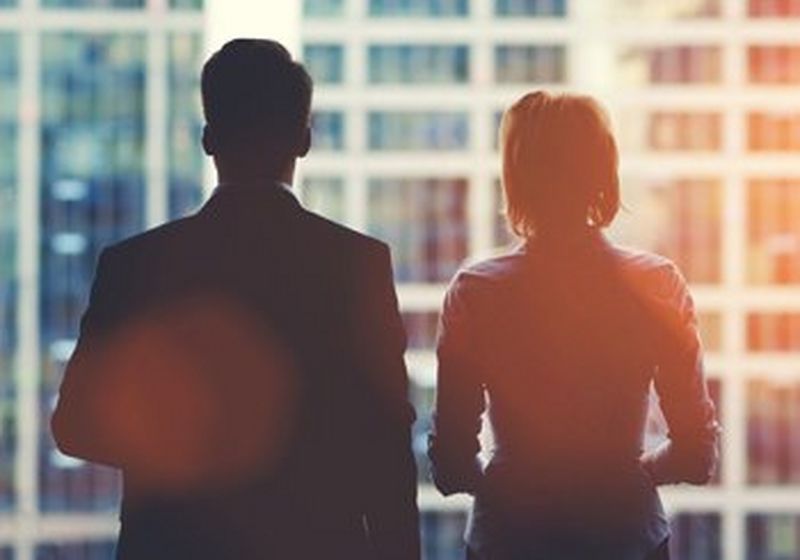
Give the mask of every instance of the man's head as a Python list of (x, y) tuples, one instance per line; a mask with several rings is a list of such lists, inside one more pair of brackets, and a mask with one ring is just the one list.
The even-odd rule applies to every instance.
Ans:
[(207, 153), (220, 160), (258, 160), (278, 169), (307, 154), (310, 143), (310, 110), (313, 82), (303, 66), (292, 60), (290, 53), (279, 43), (263, 39), (236, 39), (227, 43), (206, 62), (202, 72), (202, 96), (206, 127), (204, 131), (203, 146)]

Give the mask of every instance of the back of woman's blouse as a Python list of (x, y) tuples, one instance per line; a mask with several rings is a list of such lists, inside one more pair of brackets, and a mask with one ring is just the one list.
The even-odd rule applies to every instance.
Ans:
[[(716, 463), (717, 426), (704, 379), (701, 348), (692, 301), (677, 267), (662, 257), (615, 247), (594, 230), (569, 240), (531, 241), (516, 252), (466, 268), (454, 279), (446, 298), (438, 346), (439, 371), (435, 426), (430, 449), (436, 485), (443, 493), (468, 492), (477, 496), (467, 537), (472, 548), (505, 558), (535, 558), (534, 553), (556, 558), (640, 558), (668, 537), (668, 525), (654, 486), (672, 482), (706, 483)], [(669, 443), (643, 456), (643, 435), (652, 381), (669, 427)], [(495, 441), (486, 469), (478, 463), (480, 418), (486, 410)]]

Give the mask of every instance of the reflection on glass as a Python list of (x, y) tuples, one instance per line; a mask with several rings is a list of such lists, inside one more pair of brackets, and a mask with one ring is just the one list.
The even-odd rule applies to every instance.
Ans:
[(345, 221), (346, 215), (346, 204), (343, 179), (339, 177), (308, 176), (303, 179), (303, 202), (310, 210), (340, 223)]
[(672, 533), (670, 540), (670, 550), (672, 557), (681, 560), (722, 560), (721, 539), (721, 520), (719, 514), (711, 513), (684, 513), (673, 516), (670, 521)]
[(748, 481), (752, 484), (782, 485), (789, 484), (800, 484), (800, 382), (783, 382), (760, 379), (749, 381), (747, 399), (747, 419)]
[(623, 243), (661, 254), (673, 260), (691, 283), (719, 283), (721, 275), (721, 236), (722, 184), (720, 180), (709, 178), (677, 178), (670, 180), (635, 180), (623, 181), (623, 200), (628, 210), (620, 213), (612, 229), (612, 236)]
[[(103, 246), (141, 230), (143, 226), (144, 157), (145, 44), (141, 35), (89, 35), (49, 33), (42, 38), (42, 114), (41, 209), (43, 226), (41, 256), (41, 327), (40, 338), (42, 354), (41, 418), (49, 418), (64, 366), (74, 346), (80, 316), (84, 310), (97, 256)], [(41, 427), (40, 460), (40, 506), (45, 511), (113, 509), (118, 504), (117, 476), (112, 470), (67, 459), (55, 450), (45, 421)]]
[(748, 48), (748, 73), (750, 82), (754, 84), (774, 85), (787, 84), (800, 84), (800, 46), (794, 45), (755, 45)]
[(303, 46), (303, 61), (307, 70), (316, 84), (338, 84), (343, 82), (344, 78), (344, 48), (341, 44), (311, 43)]
[(313, 18), (320, 17), (335, 17), (343, 15), (345, 0), (303, 0), (303, 16)]
[(411, 16), (440, 17), (467, 16), (469, 9), (469, 0), (369, 0), (369, 15), (374, 16), (398, 16), (402, 17)]
[(37, 546), (34, 556), (35, 560), (113, 560), (115, 553), (115, 545), (111, 542), (105, 542), (101, 543), (78, 543), (48, 544)]
[(562, 83), (566, 78), (566, 48), (562, 45), (500, 45), (495, 48), (495, 79), (497, 83)]
[(143, 8), (145, 5), (145, 0), (41, 0), (42, 6), (47, 7), (72, 8)]
[(169, 201), (169, 217), (181, 217), (197, 209), (201, 203), (204, 166), (203, 152), (200, 148), (203, 122), (201, 106), (199, 77), (203, 54), (203, 43), (200, 33), (175, 33), (168, 38), (168, 126), (167, 153)]
[(614, 7), (616, 13), (627, 18), (640, 18), (670, 20), (677, 20), (718, 17), (721, 12), (721, 0), (672, 0), (668, 2), (661, 0), (616, 0)]
[(749, 225), (748, 230), (748, 278), (751, 283), (760, 284), (783, 284), (800, 283), (800, 230), (797, 226), (800, 222), (800, 179), (755, 179), (749, 181), (748, 196)]
[(497, 16), (548, 17), (565, 17), (567, 9), (567, 0), (495, 0), (495, 12)]
[(320, 111), (315, 111), (312, 116), (312, 127), (313, 131), (312, 142), (312, 146), (315, 150), (322, 151), (339, 151), (343, 149), (345, 145), (345, 114), (341, 111), (334, 111), (322, 110)]
[(748, 12), (751, 17), (796, 17), (800, 16), (800, 3), (795, 0), (749, 0), (748, 5)]
[(383, 111), (381, 112), (370, 112), (368, 116), (369, 148), (376, 151), (387, 150), (459, 150), (467, 148), (469, 140), (469, 115), (465, 112), (454, 112), (432, 111), (425, 112), (407, 111)]
[(427, 312), (407, 312), (403, 314), (403, 320), (407, 337), (407, 346), (409, 350), (421, 350), (430, 351), (435, 348), (437, 335), (439, 315), (434, 311)]
[(620, 67), (623, 74), (621, 82), (633, 85), (666, 85), (711, 84), (720, 83), (722, 74), (722, 50), (719, 46), (696, 45), (677, 45), (671, 46), (637, 47), (624, 50), (620, 60)]
[(800, 313), (754, 313), (747, 316), (747, 341), (749, 350), (759, 352), (800, 352)]
[[(650, 402), (649, 413), (646, 425), (644, 445), (645, 449), (651, 449), (655, 448), (665, 441), (668, 435), (669, 428), (658, 401), (657, 394), (652, 390), (650, 397)], [(707, 380), (708, 392), (716, 408), (718, 420), (724, 425), (725, 418), (722, 415), (722, 381), (716, 377), (709, 377)], [(710, 484), (715, 485), (719, 485), (722, 479), (721, 467), (723, 462), (721, 460), (717, 469), (713, 474)]]
[(756, 152), (763, 151), (786, 152), (800, 150), (800, 113), (794, 112), (780, 113), (772, 111), (768, 112), (759, 111), (748, 113), (748, 150)]
[(467, 181), (463, 179), (431, 179), (381, 178), (370, 180), (368, 200), (368, 229), (371, 234), (389, 243), (392, 250), (396, 280), (400, 282), (448, 282), (466, 257), (468, 241), (467, 210)]
[(441, 45), (402, 44), (398, 45), (371, 45), (368, 50), (369, 82), (375, 84), (388, 84), (411, 83), (425, 84), (444, 83), (466, 83), (469, 79), (469, 47), (465, 45)]
[(441, 511), (439, 512), (425, 512), (421, 514), (421, 527), (423, 550), (423, 557), (427, 560), (461, 560), (465, 557), (463, 537), (466, 525), (466, 514), (458, 511)]
[(747, 517), (747, 560), (796, 560), (800, 555), (800, 515), (792, 514), (754, 514)]
[(16, 210), (17, 200), (17, 115), (19, 69), (17, 36), (9, 34), (0, 34), (0, 512), (8, 510), (14, 506), (14, 472), (17, 432), (16, 428), (15, 387), (17, 335), (17, 233), (18, 223)]

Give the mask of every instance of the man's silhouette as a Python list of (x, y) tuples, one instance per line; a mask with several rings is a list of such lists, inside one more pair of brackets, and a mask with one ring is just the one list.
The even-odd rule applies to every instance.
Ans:
[(304, 210), (290, 191), (296, 160), (310, 150), (311, 79), (282, 46), (269, 40), (232, 40), (210, 58), (203, 70), (204, 150), (214, 158), (220, 185), (199, 213), (131, 238), (103, 251), (76, 350), (66, 370), (51, 428), (61, 451), (73, 456), (122, 468), (124, 485), (118, 558), (131, 559), (417, 559), (419, 555), (416, 472), (410, 445), (410, 426), (415, 416), (407, 400), (407, 376), (403, 360), (405, 341), (393, 286), (388, 247)]

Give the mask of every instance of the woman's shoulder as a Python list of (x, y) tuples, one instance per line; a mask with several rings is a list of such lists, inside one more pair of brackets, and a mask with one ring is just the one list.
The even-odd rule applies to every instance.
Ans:
[(610, 244), (610, 249), (624, 275), (643, 291), (649, 292), (653, 295), (669, 296), (678, 291), (686, 291), (686, 282), (678, 266), (670, 259), (657, 253), (617, 244)]

